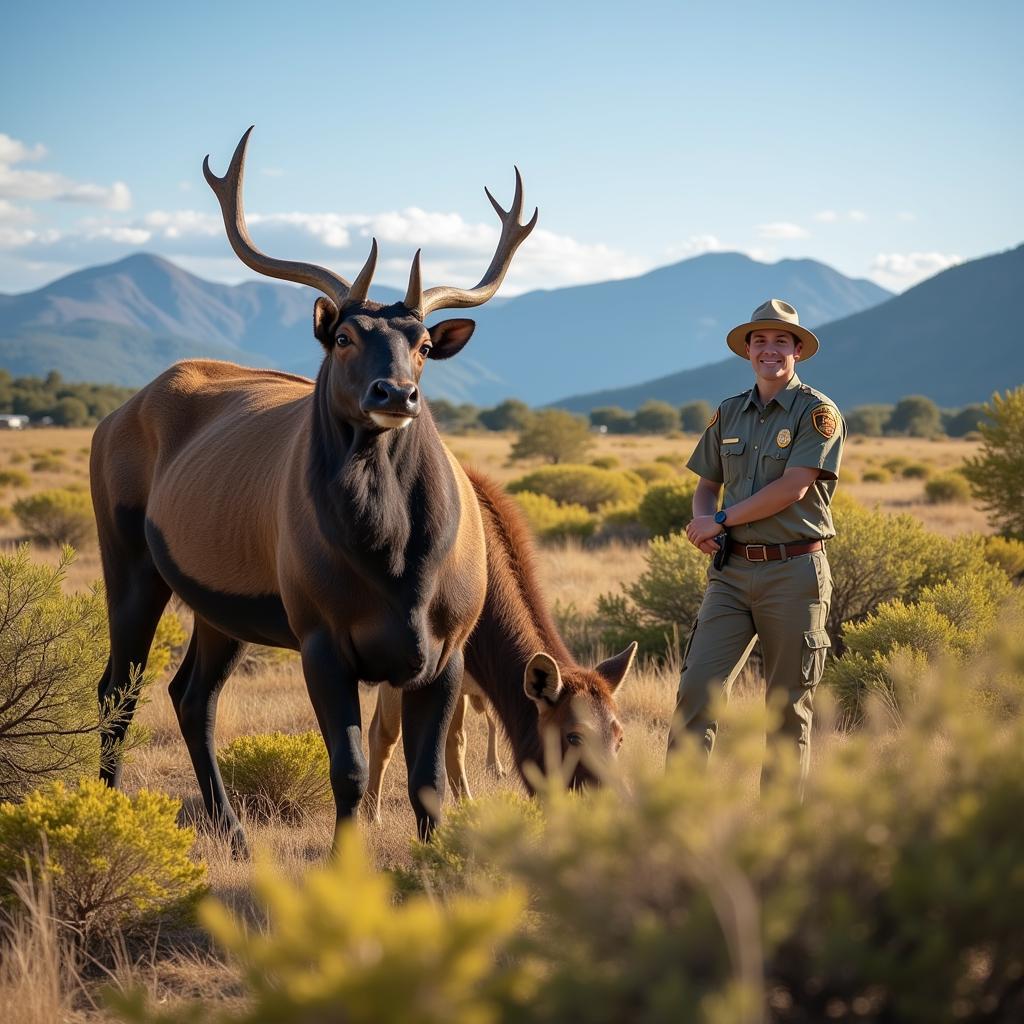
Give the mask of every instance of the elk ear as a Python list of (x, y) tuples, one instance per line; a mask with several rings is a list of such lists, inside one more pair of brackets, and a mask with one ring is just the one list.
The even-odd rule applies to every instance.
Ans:
[(458, 318), (443, 321), (427, 329), (431, 338), (432, 348), (429, 358), (443, 360), (456, 355), (466, 344), (470, 339), (475, 329), (475, 321), (470, 319)]
[(553, 706), (557, 701), (563, 689), (563, 685), (557, 663), (548, 654), (541, 652), (532, 656), (524, 670), (524, 689), (527, 695), (542, 708)]
[(603, 677), (608, 683), (613, 692), (617, 689), (633, 665), (638, 646), (637, 642), (633, 641), (627, 648), (620, 653), (602, 662), (596, 666), (595, 671)]
[(334, 344), (333, 329), (339, 314), (338, 308), (332, 300), (326, 297), (318, 297), (314, 305), (313, 318), (313, 334), (326, 350), (330, 351)]

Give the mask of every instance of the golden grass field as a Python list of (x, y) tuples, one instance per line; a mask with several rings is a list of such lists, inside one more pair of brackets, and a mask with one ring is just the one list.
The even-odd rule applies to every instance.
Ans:
[[(253, 864), (232, 859), (223, 842), (205, 830), (195, 780), (166, 691), (170, 672), (150, 689), (136, 720), (150, 732), (150, 741), (133, 753), (125, 775), (127, 789), (157, 788), (183, 800), (183, 818), (198, 825), (197, 855), (207, 862), (212, 893), (232, 904), (247, 904)], [(917, 516), (928, 528), (947, 535), (989, 531), (983, 511), (970, 505), (928, 505), (924, 499), (924, 480), (896, 479), (888, 483), (861, 483), (862, 473), (897, 456), (939, 471), (953, 468), (976, 451), (977, 443), (959, 440), (873, 439), (853, 438), (842, 464), (855, 482), (839, 486), (864, 503)], [(296, 656), (288, 655), (252, 673), (236, 673), (221, 698), (216, 737), (221, 748), (238, 735), (279, 730), (293, 732), (316, 728)], [(87, 486), (90, 429), (42, 429), (0, 433), (0, 469), (21, 469), (32, 478), (27, 488), (0, 488), (0, 510), (10, 506), (17, 497), (50, 487)], [(576, 544), (541, 549), (540, 560), (549, 601), (571, 602), (583, 613), (593, 610), (598, 595), (634, 580), (644, 569), (644, 547), (618, 544), (588, 550)], [(620, 708), (627, 735), (622, 756), (626, 776), (642, 767), (660, 768), (677, 682), (677, 668), (641, 666), (621, 687)], [(213, 998), (230, 998), (234, 991), (232, 971), (203, 945), (188, 952), (150, 951), (139, 965), (119, 971), (143, 982), (158, 998), (203, 994)], [(374, 860), (380, 867), (406, 862), (415, 825), (405, 792), (405, 770), (400, 744), (384, 784), (381, 825), (365, 822), (362, 827)], [(269, 850), (284, 872), (296, 875), (328, 854), (332, 824), (327, 815), (304, 828), (249, 823), (249, 835), (256, 848)], [(658, 437), (602, 436), (589, 456), (615, 455), (624, 469), (669, 454), (682, 466), (696, 442), (695, 436)], [(451, 436), (448, 443), (459, 458), (506, 482), (531, 467), (507, 461), (513, 437), (504, 433)], [(0, 999), (4, 1007), (17, 1007), (22, 1020), (44, 1021), (55, 1010), (42, 982), (20, 981), (8, 971), (0, 973)], [(483, 718), (470, 712), (467, 768), (474, 796), (518, 785), (513, 772), (503, 780), (492, 777), (484, 766), (486, 731)], [(94, 546), (81, 550), (67, 578), (68, 588), (84, 588), (100, 576), (98, 553)], [(20, 542), (17, 519), (0, 515), (0, 547), (8, 548)], [(96, 1018), (97, 1012), (80, 993), (78, 1011), (60, 1010), (65, 1019)], [(363, 694), (364, 730), (370, 723), (375, 697), (368, 688)], [(32, 464), (44, 455), (60, 460), (60, 467), (32, 470)], [(55, 563), (56, 550), (37, 547), (34, 558)]]

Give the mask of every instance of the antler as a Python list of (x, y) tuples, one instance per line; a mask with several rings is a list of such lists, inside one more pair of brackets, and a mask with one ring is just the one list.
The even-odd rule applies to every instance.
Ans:
[(374, 238), (369, 256), (354, 284), (328, 270), (313, 264), (276, 259), (265, 254), (256, 247), (249, 236), (245, 222), (242, 198), (242, 190), (247, 144), (254, 125), (243, 134), (236, 148), (225, 176), (220, 178), (211, 172), (208, 154), (203, 163), (204, 175), (220, 204), (228, 239), (234, 251), (243, 263), (259, 273), (275, 278), (309, 285), (331, 298), (339, 309), (345, 304), (365, 300), (376, 263), (377, 246)]
[(519, 246), (536, 226), (539, 211), (535, 208), (533, 216), (527, 224), (520, 224), (523, 204), (523, 191), (521, 175), (516, 166), (515, 171), (516, 181), (515, 194), (510, 210), (506, 212), (485, 187), (485, 192), (501, 221), (502, 228), (496, 252), (484, 276), (474, 288), (467, 290), (448, 286), (434, 287), (423, 293), (420, 278), (420, 255), (418, 251), (413, 261), (407, 293), (404, 304), (422, 319), (435, 310), (449, 308), (464, 308), (482, 305), (495, 294), (503, 279)]

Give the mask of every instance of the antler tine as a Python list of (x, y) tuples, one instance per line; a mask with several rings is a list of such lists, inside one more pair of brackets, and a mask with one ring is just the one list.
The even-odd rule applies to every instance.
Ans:
[(423, 296), (421, 278), (421, 251), (419, 248), (413, 257), (407, 291), (403, 304), (410, 310), (420, 310), (423, 302)]
[(340, 307), (350, 293), (350, 285), (344, 278), (314, 264), (282, 260), (271, 257), (260, 251), (251, 240), (245, 222), (242, 193), (247, 145), (254, 126), (250, 126), (239, 141), (224, 177), (218, 177), (211, 171), (208, 154), (203, 163), (204, 176), (219, 201), (228, 240), (239, 259), (253, 270), (270, 277), (309, 285), (331, 298)]
[(355, 280), (351, 286), (345, 301), (345, 305), (352, 305), (364, 301), (367, 296), (369, 287), (376, 267), (378, 252), (378, 246), (375, 238), (373, 238), (369, 255)]
[(452, 308), (464, 308), (482, 305), (496, 293), (509, 267), (517, 249), (533, 230), (538, 220), (539, 210), (535, 209), (532, 219), (526, 224), (520, 224), (523, 202), (523, 188), (521, 174), (516, 166), (516, 188), (510, 210), (505, 211), (486, 187), (485, 192), (501, 221), (502, 229), (497, 248), (487, 271), (476, 286), (469, 290), (446, 286), (431, 288), (424, 292), (418, 306), (410, 306), (422, 319), (436, 309)]

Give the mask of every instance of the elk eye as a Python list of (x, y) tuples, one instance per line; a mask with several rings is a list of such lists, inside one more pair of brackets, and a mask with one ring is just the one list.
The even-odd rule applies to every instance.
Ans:
[(351, 346), (353, 342), (351, 338), (344, 334), (339, 334), (336, 339), (336, 344), (342, 348)]
[(432, 349), (432, 345), (425, 343), (420, 346), (419, 351), (424, 358), (428, 357)]
[(582, 745), (583, 741), (583, 738), (581, 734), (576, 732), (568, 733), (566, 738), (569, 745), (576, 746)]

